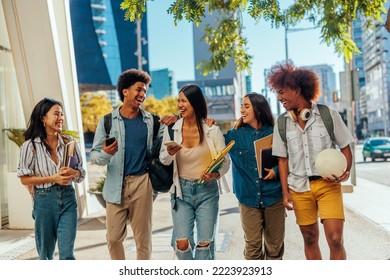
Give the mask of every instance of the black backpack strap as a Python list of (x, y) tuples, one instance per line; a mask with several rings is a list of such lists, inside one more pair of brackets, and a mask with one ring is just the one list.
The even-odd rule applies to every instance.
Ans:
[(160, 125), (159, 121), (160, 119), (158, 115), (154, 114), (152, 114), (153, 120), (153, 140), (155, 140), (157, 136), (159, 129)]
[(173, 142), (174, 138), (174, 134), (173, 127), (174, 123), (168, 126), (168, 130), (170, 138), (170, 140), (172, 140)]
[[(157, 136), (159, 129), (160, 125), (159, 121), (160, 119), (158, 115), (154, 114), (152, 114), (153, 118), (153, 140), (155, 140)], [(168, 130), (170, 137), (171, 140), (173, 140), (173, 130), (172, 128), (174, 124), (172, 124), (168, 126)]]
[(331, 118), (329, 107), (323, 104), (317, 104), (318, 109), (325, 126), (333, 144), (334, 146), (335, 144), (335, 142), (334, 125), (332, 117)]
[(104, 115), (104, 126), (106, 134), (106, 138), (109, 138), (109, 136), (112, 124), (112, 113), (111, 113)]

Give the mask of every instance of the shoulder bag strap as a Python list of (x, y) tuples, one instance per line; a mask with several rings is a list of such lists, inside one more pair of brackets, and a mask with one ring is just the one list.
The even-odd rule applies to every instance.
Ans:
[(284, 113), (278, 117), (277, 121), (278, 123), (278, 128), (279, 134), (281, 138), (285, 144), (285, 145), (287, 144), (286, 129), (286, 118), (285, 116), (287, 112)]
[(333, 120), (330, 114), (330, 112), (329, 107), (323, 104), (317, 104), (320, 114), (325, 126), (333, 144), (333, 145), (335, 144), (335, 140), (334, 127)]
[(106, 138), (109, 138), (109, 136), (112, 124), (112, 113), (111, 113), (104, 115), (104, 126), (106, 134)]

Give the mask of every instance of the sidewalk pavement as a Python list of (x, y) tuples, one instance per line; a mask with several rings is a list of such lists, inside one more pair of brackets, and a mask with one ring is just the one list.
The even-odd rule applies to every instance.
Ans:
[[(390, 259), (390, 187), (377, 184), (359, 178), (353, 192), (344, 194), (345, 211), (346, 219), (344, 230), (345, 249), (349, 260), (381, 260)], [(243, 260), (244, 237), (241, 226), (237, 201), (233, 193), (221, 195), (220, 202), (220, 211), (219, 232), (217, 238), (217, 258), (221, 260)], [(105, 239), (105, 219), (104, 210), (96, 216), (80, 219), (75, 246), (75, 257), (80, 260), (110, 260)], [(153, 223), (153, 251), (152, 260), (169, 260), (174, 259), (174, 253), (170, 245), (172, 228), (169, 194), (160, 194), (154, 202)], [(0, 230), (0, 259), (35, 260), (37, 256), (34, 240), (34, 232), (30, 230)], [(298, 227), (295, 223), (294, 213), (288, 211), (286, 221), (285, 253), (284, 260), (304, 260), (303, 241)], [(127, 259), (135, 259), (135, 246), (130, 225), (128, 231), (128, 236), (124, 243)], [(324, 259), (329, 259), (329, 252), (323, 232), (323, 227), (321, 226), (320, 246)], [(231, 186), (231, 174), (227, 177)]]

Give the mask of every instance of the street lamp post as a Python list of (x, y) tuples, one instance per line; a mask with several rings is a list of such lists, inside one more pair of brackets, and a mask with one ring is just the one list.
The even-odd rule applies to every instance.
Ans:
[(309, 30), (315, 29), (319, 28), (316, 26), (305, 28), (289, 28), (287, 27), (289, 26), (285, 27), (285, 53), (286, 61), (287, 63), (289, 59), (288, 52), (288, 33), (304, 31)]
[[(305, 28), (290, 28), (287, 26), (285, 26), (285, 61), (287, 64), (289, 59), (288, 50), (288, 33), (303, 31), (315, 29), (319, 28), (317, 26)], [(280, 104), (278, 101), (277, 106), (277, 114), (280, 115)]]
[(382, 59), (381, 63), (382, 79), (382, 95), (383, 103), (382, 107), (383, 113), (384, 116), (382, 116), (384, 124), (384, 136), (387, 137), (388, 137), (388, 123), (387, 125), (388, 119), (388, 115), (387, 108), (388, 98), (387, 94), (388, 90), (387, 81), (386, 61)]
[(138, 69), (141, 70), (143, 70), (143, 65), (148, 64), (144, 56), (143, 58), (142, 51), (142, 45), (143, 45), (147, 44), (147, 40), (143, 37), (142, 38), (142, 33), (141, 20), (137, 20), (136, 23), (136, 31), (137, 45), (137, 49), (135, 53), (133, 54), (137, 56)]
[(141, 70), (142, 70), (142, 54), (141, 37), (141, 22), (142, 21), (138, 20), (136, 22), (136, 26), (137, 44), (137, 55), (138, 69)]

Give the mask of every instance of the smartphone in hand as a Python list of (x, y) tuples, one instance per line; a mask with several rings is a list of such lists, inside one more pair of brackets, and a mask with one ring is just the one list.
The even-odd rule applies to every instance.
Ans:
[(115, 142), (116, 138), (115, 140), (115, 137), (110, 137), (112, 138), (108, 138), (104, 141), (106, 141), (106, 146), (110, 146), (111, 144)]
[(163, 144), (169, 148), (175, 147), (178, 146), (180, 147), (181, 146), (177, 143), (173, 141), (168, 141)]

